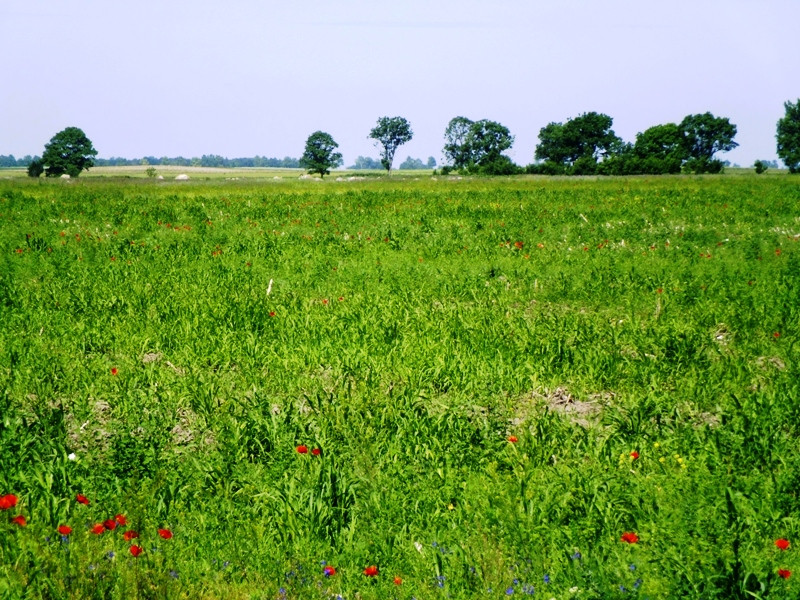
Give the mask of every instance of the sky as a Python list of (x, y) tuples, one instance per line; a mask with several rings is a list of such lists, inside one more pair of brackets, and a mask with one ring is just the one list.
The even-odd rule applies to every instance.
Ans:
[(395, 167), (407, 157), (441, 160), (444, 130), (454, 116), (498, 121), (510, 129), (516, 140), (508, 154), (521, 166), (532, 162), (540, 128), (594, 110), (614, 117), (614, 131), (627, 142), (651, 126), (709, 111), (736, 124), (738, 148), (717, 157), (747, 166), (757, 159), (775, 160), (775, 128), (787, 102), (800, 98), (799, 0), (293, 0), (0, 0), (0, 150), (0, 154), (37, 155), (54, 134), (70, 125), (82, 128), (102, 158), (155, 156), (300, 157), (308, 135), (320, 129), (333, 135), (348, 166), (360, 155), (378, 158), (378, 150), (368, 136), (380, 116), (402, 116), (410, 121), (415, 137), (396, 151)]

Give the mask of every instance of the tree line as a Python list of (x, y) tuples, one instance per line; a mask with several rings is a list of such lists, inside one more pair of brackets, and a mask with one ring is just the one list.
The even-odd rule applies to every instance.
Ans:
[[(728, 118), (715, 116), (710, 112), (688, 115), (680, 122), (656, 125), (636, 134), (635, 142), (625, 142), (612, 130), (613, 118), (603, 113), (588, 112), (561, 122), (551, 122), (540, 129), (533, 163), (523, 167), (515, 164), (504, 152), (513, 147), (514, 137), (505, 125), (486, 119), (476, 121), (460, 116), (451, 119), (445, 130), (443, 153), (446, 163), (442, 168), (443, 173), (454, 172), (488, 175), (508, 175), (522, 173), (554, 175), (614, 175), (696, 173), (720, 173), (725, 165), (715, 154), (735, 149), (737, 128)], [(262, 157), (231, 159), (216, 155), (204, 155), (198, 159), (146, 157), (137, 161), (119, 158), (96, 159), (97, 152), (80, 128), (69, 127), (54, 136), (46, 146), (42, 157), (27, 157), (19, 160), (11, 156), (0, 156), (0, 166), (17, 166), (28, 158), (28, 174), (34, 177), (67, 175), (74, 176), (93, 166), (142, 164), (217, 167), (301, 167), (322, 177), (343, 164), (342, 154), (337, 151), (338, 145), (330, 134), (318, 130), (308, 137), (303, 154), (299, 159)], [(380, 151), (380, 161), (360, 156), (351, 168), (383, 168), (390, 174), (397, 149), (414, 137), (408, 119), (397, 117), (380, 117), (368, 136)], [(776, 125), (777, 154), (792, 173), (800, 172), (800, 98), (796, 103), (784, 102), (785, 114)], [(436, 168), (436, 160), (430, 156), (426, 164), (409, 156), (401, 165), (401, 169)], [(754, 165), (758, 173), (765, 171), (771, 163), (759, 160)]]

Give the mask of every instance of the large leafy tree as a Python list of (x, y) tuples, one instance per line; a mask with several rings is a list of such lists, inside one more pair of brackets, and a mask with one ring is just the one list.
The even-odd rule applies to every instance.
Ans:
[(330, 169), (338, 167), (343, 163), (342, 154), (334, 151), (339, 147), (330, 134), (320, 131), (316, 131), (309, 136), (306, 142), (305, 150), (300, 160), (300, 165), (311, 173), (319, 173), (324, 179), (324, 175), (330, 173)]
[(667, 123), (651, 127), (644, 131), (637, 134), (635, 143), (632, 150), (637, 163), (636, 165), (638, 172), (654, 174), (669, 173), (679, 173), (683, 162), (687, 157), (683, 131), (676, 123)]
[(535, 158), (577, 172), (593, 172), (599, 159), (611, 154), (621, 146), (621, 139), (612, 131), (613, 120), (610, 116), (595, 112), (589, 112), (568, 120), (565, 124), (552, 122), (540, 129), (539, 136), (540, 142), (535, 149)]
[(684, 167), (691, 172), (700, 173), (715, 173), (722, 171), (722, 162), (713, 158), (715, 152), (727, 152), (737, 147), (738, 143), (733, 140), (737, 132), (737, 127), (724, 117), (715, 117), (710, 111), (703, 114), (687, 115), (679, 125), (683, 134), (684, 142), (684, 148), (687, 159)]
[(445, 145), (443, 151), (446, 158), (454, 168), (470, 170), (492, 174), (499, 174), (515, 170), (512, 162), (501, 153), (513, 146), (514, 138), (508, 128), (497, 122), (485, 119), (474, 122), (463, 117), (456, 117), (450, 121), (445, 132)]
[(380, 154), (382, 166), (390, 173), (394, 156), (396, 151), (399, 146), (411, 140), (414, 135), (409, 122), (404, 117), (382, 117), (378, 119), (377, 126), (372, 129), (368, 137), (374, 139), (376, 145), (380, 145), (382, 149)]
[(784, 103), (786, 114), (777, 122), (777, 154), (789, 169), (791, 173), (796, 173), (800, 172), (800, 98), (795, 104), (788, 101)]
[(41, 161), (44, 166), (45, 175), (49, 177), (56, 177), (65, 174), (76, 178), (84, 169), (88, 169), (94, 165), (93, 157), (97, 155), (92, 143), (81, 129), (76, 127), (69, 127), (56, 134), (45, 146)]

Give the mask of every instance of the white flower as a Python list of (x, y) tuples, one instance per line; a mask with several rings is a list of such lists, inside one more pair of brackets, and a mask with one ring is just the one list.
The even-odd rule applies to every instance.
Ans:
[(77, 458), (75, 453), (71, 453), (66, 457), (71, 461), (75, 461)]

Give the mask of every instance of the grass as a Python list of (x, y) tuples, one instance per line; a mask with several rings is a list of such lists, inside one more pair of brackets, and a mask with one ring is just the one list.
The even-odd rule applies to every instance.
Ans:
[[(797, 343), (800, 303), (800, 185), (794, 179), (739, 176), (569, 180), (551, 179), (306, 182), (191, 181), (179, 184), (85, 178), (70, 182), (0, 181), (0, 493), (16, 495), (19, 504), (0, 512), (0, 596), (33, 598), (497, 598), (515, 595), (563, 598), (794, 598), (797, 575), (783, 578), (778, 570), (797, 571), (800, 466)], [(92, 534), (92, 527), (122, 513), (127, 525)], [(62, 523), (74, 529), (65, 540), (55, 530)], [(25, 515), (25, 528), (10, 520)]]

